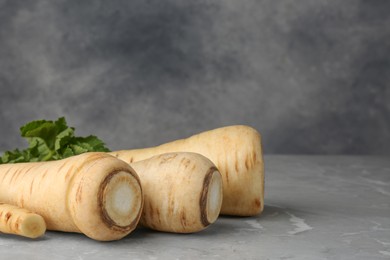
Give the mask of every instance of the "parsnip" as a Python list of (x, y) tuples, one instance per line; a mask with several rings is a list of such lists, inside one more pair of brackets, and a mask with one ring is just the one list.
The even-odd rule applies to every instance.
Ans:
[(144, 207), (140, 223), (145, 226), (155, 230), (170, 232), (185, 233), (196, 232), (202, 230), (215, 221), (219, 215), (222, 203), (222, 181), (221, 176), (213, 163), (208, 159), (200, 154), (192, 153), (168, 153), (130, 164), (138, 174), (141, 180), (144, 193)]
[(81, 232), (91, 238), (104, 241), (120, 239), (131, 232), (137, 225), (142, 212), (143, 196), (139, 178), (135, 172), (128, 164), (105, 153), (87, 153), (57, 161), (28, 163), (8, 164), (0, 165), (0, 202), (6, 203), (25, 208), (42, 216), (46, 222), (48, 229), (69, 232)]
[(141, 149), (116, 151), (111, 154), (129, 163), (134, 162), (148, 158), (158, 154), (173, 152), (193, 152), (201, 154), (208, 158), (216, 165), (222, 176), (223, 182), (223, 201), (221, 214), (241, 216), (250, 216), (258, 214), (263, 210), (264, 204), (264, 166), (260, 134), (254, 129), (248, 126), (239, 125), (220, 128), (195, 135), (188, 138), (175, 141), (154, 147)]
[(41, 216), (30, 211), (16, 206), (2, 203), (0, 203), (0, 232), (9, 234), (13, 234), (31, 238), (36, 238), (41, 236), (45, 233), (46, 229), (46, 225), (44, 220)]

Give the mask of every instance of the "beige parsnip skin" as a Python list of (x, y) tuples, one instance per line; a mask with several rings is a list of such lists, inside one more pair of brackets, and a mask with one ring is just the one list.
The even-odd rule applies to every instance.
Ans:
[(128, 234), (136, 227), (142, 212), (143, 196), (139, 178), (130, 165), (116, 158), (105, 153), (87, 153), (57, 161), (10, 164), (0, 165), (0, 202), (14, 205), (25, 208), (42, 216), (46, 222), (47, 229), (69, 232), (80, 232), (95, 240), (107, 241), (120, 239)]
[(144, 207), (140, 223), (143, 226), (159, 231), (181, 233), (190, 233), (200, 231), (204, 229), (216, 220), (220, 212), (222, 201), (222, 181), (221, 176), (213, 163), (208, 159), (200, 154), (192, 153), (166, 153), (130, 164), (132, 168), (136, 170), (141, 180), (144, 193)]
[(222, 176), (223, 182), (223, 201), (221, 214), (239, 216), (251, 216), (256, 215), (262, 212), (264, 205), (264, 167), (262, 147), (260, 134), (252, 127), (241, 125), (235, 125), (216, 129), (200, 133), (185, 139), (181, 139), (154, 147), (141, 149), (116, 151), (111, 154), (129, 163), (139, 161), (153, 156), (159, 154), (171, 152), (192, 152), (201, 154), (208, 158), (216, 165)]
[(16, 206), (2, 203), (0, 203), (0, 233), (4, 233), (18, 235), (30, 238), (37, 238), (41, 236), (45, 233), (46, 229), (46, 225), (44, 220), (41, 216), (30, 211)]

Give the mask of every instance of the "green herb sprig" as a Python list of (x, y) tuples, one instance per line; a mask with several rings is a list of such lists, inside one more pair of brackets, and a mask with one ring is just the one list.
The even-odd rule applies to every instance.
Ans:
[(109, 152), (110, 150), (106, 148), (104, 142), (95, 136), (91, 135), (86, 137), (78, 137), (74, 135), (75, 128), (67, 126), (67, 122), (63, 116), (56, 121), (40, 120), (30, 122), (20, 128), (22, 138), (25, 137), (29, 145), (27, 149), (21, 150), (17, 149), (5, 152), (0, 158), (0, 164), (11, 163), (46, 161), (62, 159), (87, 152)]

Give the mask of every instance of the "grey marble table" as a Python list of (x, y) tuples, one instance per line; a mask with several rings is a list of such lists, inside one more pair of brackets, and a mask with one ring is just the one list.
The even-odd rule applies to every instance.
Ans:
[(80, 234), (49, 232), (41, 239), (32, 240), (4, 234), (0, 234), (0, 259), (151, 259), (328, 259), (390, 259), (390, 158), (383, 157), (349, 156), (266, 156), (266, 199), (264, 212), (260, 216), (246, 218), (220, 217), (215, 224), (200, 233), (183, 235), (156, 232), (145, 229), (138, 229), (122, 240), (113, 242), (96, 242)]

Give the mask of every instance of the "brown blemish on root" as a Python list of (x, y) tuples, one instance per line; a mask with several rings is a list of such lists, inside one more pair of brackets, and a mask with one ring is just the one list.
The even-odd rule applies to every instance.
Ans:
[(171, 215), (173, 215), (174, 209), (174, 201), (172, 200), (170, 200), (168, 207), (168, 213)]
[(15, 223), (15, 229), (18, 230), (19, 230), (19, 228), (21, 223), (21, 219), (22, 218), (18, 217)]
[(8, 175), (12, 168), (13, 167), (9, 167), (8, 169), (2, 177), (3, 177), (2, 180), (5, 180), (6, 176)]
[(227, 167), (225, 170), (226, 184), (229, 184), (229, 172)]
[(261, 207), (261, 203), (259, 199), (257, 197), (254, 201), (254, 203), (258, 209), (259, 208)]
[(200, 208), (200, 216), (201, 222), (205, 228), (207, 226), (211, 223), (208, 221), (207, 214), (207, 206), (208, 188), (212, 178), (213, 173), (216, 171), (218, 171), (216, 167), (210, 167), (204, 179), (202, 192), (200, 198), (199, 204)]
[(237, 148), (235, 151), (235, 160), (234, 158), (235, 164), (234, 166), (237, 174), (239, 171), (239, 166), (238, 161), (239, 163)]
[(188, 168), (189, 164), (190, 165), (191, 162), (192, 161), (187, 158), (182, 158), (180, 162), (180, 166), (181, 165), (183, 164), (185, 169)]
[(154, 218), (154, 210), (152, 205), (150, 202), (149, 207), (149, 214), (152, 219)]
[(34, 165), (32, 165), (32, 166), (28, 168), (28, 170), (24, 173), (26, 174), (32, 169), (36, 166)]
[(158, 208), (156, 208), (156, 213), (158, 222), (161, 224), (161, 217), (160, 219), (161, 215), (160, 217), (160, 212)]
[(159, 163), (160, 165), (166, 163), (170, 161), (176, 157), (177, 157), (177, 154), (171, 154), (167, 155), (164, 154), (159, 156), (161, 159), (160, 163)]
[(12, 213), (8, 212), (7, 212), (5, 216), (5, 220), (7, 223), (12, 216)]
[(225, 170), (224, 168), (225, 172), (226, 182), (228, 185), (229, 181), (229, 172), (227, 163), (228, 163), (226, 159), (225, 162)]
[(65, 176), (65, 180), (68, 180), (72, 175), (73, 177), (74, 171), (75, 166), (73, 164), (68, 170)]
[(185, 210), (182, 210), (180, 214), (180, 221), (183, 228), (185, 228), (187, 225), (187, 221), (186, 214)]
[(42, 179), (46, 179), (45, 178), (48, 172), (48, 170), (47, 168), (43, 174)]
[[(22, 171), (18, 174), (17, 179), (22, 178), (26, 177), (24, 176), (29, 172), (25, 171)], [(28, 169), (28, 171), (36, 167), (33, 167), (36, 165), (34, 165)]]
[(24, 206), (24, 199), (23, 194), (20, 200), (20, 207), (23, 208)]
[(81, 181), (77, 189), (76, 196), (76, 202), (80, 203), (82, 200), (82, 192), (83, 186), (82, 188), (82, 183)]
[(132, 156), (129, 160), (129, 163), (131, 163), (135, 160), (134, 159)]
[(249, 156), (247, 156), (245, 160), (245, 166), (248, 171), (249, 169)]
[(48, 169), (46, 169), (42, 175), (39, 180), (38, 187), (41, 186), (41, 183), (44, 182), (46, 176), (48, 172)]
[(60, 172), (67, 163), (66, 161), (59, 167), (58, 172)]
[(35, 179), (33, 179), (30, 185), (30, 195), (31, 195), (33, 191), (33, 187), (34, 185)]
[(15, 172), (14, 172), (10, 180), (10, 183), (14, 182), (13, 181), (22, 169), (19, 169)]
[(237, 173), (239, 171), (238, 164), (238, 160), (235, 160), (235, 169)]

